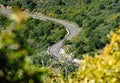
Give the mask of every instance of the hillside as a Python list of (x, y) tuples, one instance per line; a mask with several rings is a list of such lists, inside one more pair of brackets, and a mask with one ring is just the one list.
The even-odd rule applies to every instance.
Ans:
[[(14, 12), (10, 13), (5, 13), (9, 15), (9, 16), (0, 13), (0, 82), (3, 83), (120, 83), (120, 0), (0, 0), (0, 4), (3, 4), (5, 8), (2, 9), (7, 11), (8, 6), (11, 6)], [(58, 56), (57, 60), (50, 52), (48, 47), (52, 47), (52, 52)], [(66, 35), (67, 34), (71, 35), (72, 30), (75, 33), (72, 33), (74, 37), (67, 40)], [(55, 49), (58, 49), (62, 53), (57, 55), (57, 53)], [(35, 12), (44, 14), (40, 15), (40, 19)], [(23, 12), (24, 10), (28, 10), (28, 13)], [(58, 45), (58, 47), (54, 46), (52, 45)], [(76, 36), (77, 32), (80, 33)], [(78, 27), (80, 31), (77, 31)], [(62, 59), (59, 59), (61, 55)], [(62, 52), (61, 49), (61, 44), (62, 46)], [(41, 17), (43, 20), (40, 20)]]
[(69, 20), (77, 23), (82, 30), (81, 31), (78, 36), (73, 39), (74, 40), (69, 41), (69, 44), (76, 50), (73, 50), (75, 57), (79, 58), (83, 57), (81, 55), (85, 53), (87, 53), (94, 54), (98, 49), (102, 49), (108, 42), (109, 44), (109, 38), (108, 40), (107, 34), (111, 31), (112, 31), (116, 30), (120, 23), (120, 1), (118, 0), (98, 0), (100, 1), (94, 0), (82, 0), (84, 1), (76, 0), (47, 0), (43, 2), (36, 0), (33, 1), (31, 0), (24, 1), (20, 0), (15, 0), (3, 1), (1, 0), (0, 4), (1, 3), (5, 5), (13, 5), (11, 6), (15, 7), (17, 6), (22, 8), (23, 9), (28, 9), (31, 11), (36, 11), (41, 12), (44, 14), (49, 15), (47, 16), (57, 17), (57, 18)]

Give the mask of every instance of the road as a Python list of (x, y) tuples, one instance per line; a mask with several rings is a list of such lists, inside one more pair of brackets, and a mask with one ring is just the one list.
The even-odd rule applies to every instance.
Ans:
[[(48, 46), (48, 51), (52, 56), (53, 54), (54, 58), (59, 59), (57, 60), (61, 60), (61, 57), (59, 52), (61, 48), (62, 44), (65, 39), (70, 40), (70, 39), (78, 34), (80, 30), (79, 29), (78, 27), (77, 29), (77, 25), (73, 23), (67, 21), (54, 18), (42, 15), (33, 14), (29, 13), (28, 16), (29, 16), (36, 19), (44, 20), (48, 20), (56, 22), (63, 25), (66, 29), (68, 33), (65, 37), (63, 37), (65, 38), (60, 41), (49, 47)], [(1, 13), (9, 15), (13, 12), (7, 9), (0, 9), (0, 13)]]

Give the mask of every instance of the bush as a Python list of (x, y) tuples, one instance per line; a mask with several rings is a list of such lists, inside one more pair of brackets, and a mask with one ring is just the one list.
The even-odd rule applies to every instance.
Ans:
[(62, 11), (59, 9), (58, 9), (54, 12), (57, 14), (62, 14)]
[(27, 82), (31, 83), (32, 82), (37, 82), (41, 83), (43, 81), (42, 78), (43, 75), (46, 71), (46, 69), (38, 67), (38, 65), (34, 65), (32, 62), (31, 58), (30, 57), (32, 51), (26, 42), (23, 36), (20, 34), (23, 29), (22, 25), (21, 27), (21, 22), (25, 22), (24, 21), (25, 16), (20, 16), (20, 18), (19, 19), (19, 15), (23, 15), (23, 13), (18, 13), (17, 11), (17, 14), (13, 14), (12, 16), (16, 16), (17, 17), (13, 20), (16, 22), (12, 22), (9, 28), (0, 28), (0, 79), (1, 83), (14, 83), (25, 82), (23, 83)]
[(107, 82), (114, 83), (119, 83), (120, 81), (120, 33), (119, 35), (120, 31), (120, 27), (119, 26), (119, 30), (118, 30), (114, 33), (109, 34), (111, 35), (111, 39), (109, 40), (111, 40), (110, 44), (106, 45), (102, 51), (100, 52), (98, 53), (100, 54), (95, 54), (95, 57), (92, 57), (89, 55), (88, 54), (84, 55), (84, 59), (80, 61), (80, 65), (81, 65), (78, 70), (70, 74), (69, 73), (68, 79), (64, 79), (63, 76), (59, 75), (58, 77), (57, 75), (55, 80), (53, 77), (52, 82), (53, 80), (59, 82), (57, 81), (64, 83), (109, 83)]
[(87, 4), (92, 2), (90, 1), (92, 0), (83, 0), (83, 2), (87, 3)]
[(90, 55), (88, 55), (83, 58), (85, 59), (80, 62), (81, 66), (76, 72), (72, 74), (73, 78), (74, 79), (72, 79), (74, 83), (101, 83), (99, 82), (104, 83), (108, 83), (106, 82), (115, 83), (119, 83), (120, 79), (119, 81), (120, 77), (119, 79), (120, 73), (120, 59), (119, 61), (120, 57), (120, 36), (119, 31), (120, 33), (120, 26), (118, 31), (115, 32), (117, 33), (112, 33), (111, 40), (110, 44), (105, 47), (100, 54), (95, 56), (94, 58), (89, 56)]

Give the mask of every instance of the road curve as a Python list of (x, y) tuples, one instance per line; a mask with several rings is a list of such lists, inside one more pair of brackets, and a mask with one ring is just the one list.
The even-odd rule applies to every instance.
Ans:
[[(56, 43), (49, 47), (48, 48), (48, 52), (56, 58), (56, 59), (61, 60), (61, 57), (59, 52), (61, 48), (62, 44), (65, 39), (70, 40), (70, 39), (78, 34), (80, 30), (78, 29), (76, 25), (72, 23), (67, 21), (61, 20), (54, 18), (42, 15), (32, 14), (27, 14), (31, 17), (37, 19), (44, 20), (48, 20), (56, 22), (63, 25), (66, 29), (68, 33), (65, 37), (63, 37), (65, 38), (60, 41)], [(13, 12), (7, 9), (0, 9), (0, 13), (6, 14), (9, 15)]]

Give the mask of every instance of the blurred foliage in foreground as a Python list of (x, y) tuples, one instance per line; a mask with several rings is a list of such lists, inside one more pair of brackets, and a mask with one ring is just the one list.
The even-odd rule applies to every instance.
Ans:
[[(5, 35), (11, 36), (11, 34), (15, 36), (11, 37), (3, 37), (1, 33), (1, 38), (2, 37), (6, 39), (3, 40), (2, 38), (0, 43), (1, 45), (5, 44), (7, 48), (10, 45), (5, 42), (5, 41), (9, 42), (9, 39), (14, 42), (11, 43), (14, 45), (9, 44), (12, 46), (12, 49), (3, 48), (5, 49), (3, 50), (2, 51), (3, 47), (1, 47), (1, 51), (2, 50), (0, 53), (4, 52), (4, 50), (8, 50), (6, 51), (9, 55), (9, 51), (16, 52), (16, 54), (12, 53), (13, 60), (10, 56), (9, 60), (12, 61), (12, 65), (11, 63), (8, 63), (14, 72), (12, 75), (17, 73), (17, 69), (15, 71), (14, 67), (15, 69), (17, 64), (18, 68), (17, 66), (18, 69), (23, 69), (23, 72), (24, 70), (24, 64), (26, 64), (25, 62), (27, 59), (30, 63), (31, 64), (27, 66), (29, 71), (30, 69), (32, 73), (35, 70), (33, 69), (32, 71), (29, 67), (30, 66), (32, 65), (34, 67), (35, 64), (35, 69), (37, 70), (41, 69), (41, 67), (48, 67), (48, 70), (51, 70), (54, 71), (54, 74), (59, 75), (57, 74), (62, 72), (61, 76), (62, 75), (65, 76), (64, 72), (65, 72), (66, 65), (64, 63), (60, 63), (60, 62), (55, 60), (52, 56), (48, 55), (46, 52), (47, 47), (58, 41), (64, 37), (66, 33), (66, 32), (65, 28), (61, 25), (59, 25), (56, 23), (55, 23), (48, 21), (42, 21), (38, 19), (29, 18), (28, 17), (26, 22), (26, 18), (22, 12), (18, 11), (17, 13), (13, 14), (10, 16), (11, 20), (10, 20), (6, 17), (4, 15), (0, 15), (0, 26), (1, 32), (3, 32)], [(19, 78), (15, 80), (13, 78), (10, 78), (11, 80), (6, 79), (5, 77), (7, 75), (3, 75), (5, 76), (1, 78), (3, 81), (1, 82), (17, 82), (22, 80), (26, 82), (29, 78), (27, 75), (28, 78), (25, 77)], [(75, 71), (76, 65), (72, 64), (67, 68), (68, 72)], [(26, 53), (25, 55), (21, 54), (21, 50), (18, 54), (19, 49), (20, 51), (21, 49), (25, 51)], [(46, 77), (45, 75), (44, 78), (47, 79), (43, 81), (46, 83), (49, 81)], [(37, 78), (33, 75), (31, 75), (31, 78), (34, 77), (35, 80)], [(8, 57), (4, 57), (0, 60), (6, 59)], [(10, 35), (9, 34), (9, 32), (6, 30), (10, 30), (10, 34)], [(40, 74), (37, 72), (38, 75), (42, 75)], [(24, 72), (23, 73), (22, 75), (24, 76)], [(8, 56), (7, 54), (4, 56)], [(4, 32), (5, 30), (6, 32), (6, 33)], [(3, 63), (2, 60), (1, 63)], [(47, 78), (49, 76), (48, 74)], [(39, 80), (41, 80), (40, 77)], [(6, 63), (7, 59), (5, 62)], [(18, 61), (13, 61), (16, 60)], [(1, 67), (2, 69), (2, 64)], [(6, 68), (8, 67), (7, 65)], [(6, 72), (8, 72), (7, 70)], [(22, 72), (21, 70), (20, 72)], [(48, 71), (50, 72), (52, 71)], [(9, 76), (11, 77), (11, 75)], [(39, 68), (36, 68), (37, 67)], [(19, 76), (19, 73), (18, 74)], [(4, 80), (3, 79), (4, 77)], [(35, 81), (36, 83), (36, 80)]]
[(76, 81), (73, 83), (119, 83), (120, 81), (120, 26), (119, 29), (114, 33), (109, 34), (111, 35), (110, 40), (111, 41), (109, 45), (106, 45), (102, 52), (98, 55), (95, 55), (95, 58), (93, 58), (87, 55), (84, 59), (85, 60), (81, 61), (81, 67), (73, 74), (74, 78), (73, 80)]
[(61, 77), (63, 76), (55, 77), (57, 78), (52, 78), (53, 83), (55, 82), (56, 83), (120, 83), (120, 26), (119, 29), (115, 32), (110, 33), (110, 42), (111, 40), (110, 44), (106, 45), (104, 48), (99, 54), (95, 54), (95, 57), (91, 57), (90, 55), (86, 55), (84, 58), (84, 60), (81, 60), (80, 64), (81, 64), (80, 68), (76, 71), (68, 75), (70, 76), (68, 77), (67, 81), (63, 80), (65, 79)]
[[(12, 23), (10, 23), (10, 24), (7, 28), (3, 28), (1, 25), (0, 28), (1, 26), (0, 31), (0, 82), (3, 83), (8, 83), (12, 82), (11, 83), (15, 82), (17, 83), (21, 82), (26, 83), (32, 83), (37, 82), (41, 83), (42, 81), (41, 79), (43, 74), (46, 72), (46, 69), (38, 67), (38, 65), (34, 65), (31, 60), (30, 55), (29, 57), (31, 51), (29, 47), (25, 41), (25, 40), (22, 34), (20, 34), (21, 31), (23, 27), (22, 28), (21, 23), (25, 21), (24, 18), (24, 16), (17, 16), (20, 15), (24, 15), (26, 14), (17, 13), (15, 14), (11, 14), (12, 18), (14, 18)], [(3, 20), (3, 25), (5, 21), (6, 20)], [(1, 20), (1, 24), (2, 26), (2, 22)], [(4, 19), (3, 17), (2, 19)]]
[[(111, 39), (110, 40), (110, 44), (106, 45), (104, 49), (98, 54), (95, 55), (95, 57), (91, 57), (90, 55), (86, 55), (84, 58), (84, 60), (81, 60), (80, 64), (81, 64), (80, 68), (74, 72), (70, 73), (66, 79), (64, 78), (64, 74), (60, 72), (55, 72), (54, 70), (57, 70), (57, 68), (53, 70), (54, 69), (48, 67), (48, 71), (47, 76), (44, 76), (46, 69), (43, 68), (38, 66), (38, 64), (33, 64), (30, 55), (31, 55), (31, 51), (27, 44), (26, 43), (24, 38), (20, 33), (23, 26), (21, 26), (21, 23), (25, 21), (23, 21), (19, 22), (19, 17), (16, 20), (15, 18), (15, 22), (12, 22), (9, 27), (5, 28), (0, 27), (0, 79), (1, 83), (8, 83), (12, 82), (20, 83), (18, 82), (29, 83), (39, 83), (43, 82), (48, 83), (109, 83), (119, 83), (120, 81), (120, 26), (113, 34), (113, 32), (109, 35)], [(22, 21), (23, 19), (24, 18), (20, 18)], [(42, 78), (44, 78), (43, 80), (42, 82)]]

